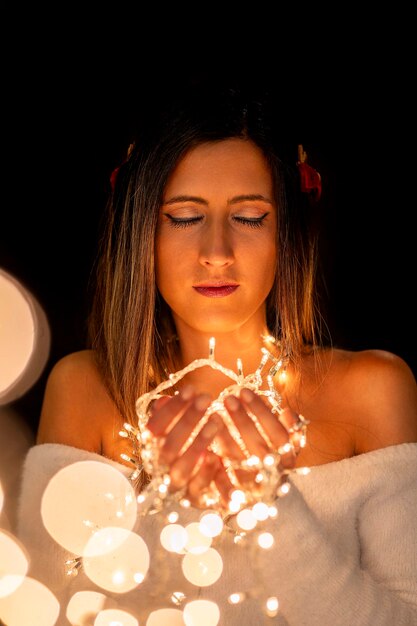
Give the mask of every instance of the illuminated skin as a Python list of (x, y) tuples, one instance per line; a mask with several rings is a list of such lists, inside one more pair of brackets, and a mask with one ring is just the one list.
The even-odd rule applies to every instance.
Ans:
[[(239, 139), (203, 144), (189, 151), (177, 165), (167, 183), (161, 208), (155, 248), (158, 287), (171, 309), (176, 324), (182, 364), (186, 366), (195, 359), (208, 356), (209, 337), (216, 336), (216, 361), (236, 372), (236, 358), (240, 357), (245, 375), (255, 372), (261, 359), (262, 336), (266, 331), (265, 301), (273, 282), (276, 257), (276, 208), (273, 201), (272, 177), (263, 154), (255, 144)], [(200, 495), (213, 481), (219, 490), (223, 503), (227, 504), (232, 485), (220, 458), (208, 449), (215, 438), (221, 454), (242, 461), (244, 455), (217, 414), (213, 414), (209, 421), (185, 452), (181, 450), (211, 402), (230, 381), (221, 373), (207, 368), (188, 374), (177, 396), (161, 398), (154, 403), (147, 427), (160, 441), (159, 461), (169, 466), (172, 491), (186, 486), (189, 499), (197, 506), (202, 505)], [(37, 439), (38, 443), (50, 441), (62, 443), (94, 451), (119, 461), (131, 452), (128, 440), (114, 435), (124, 422), (107, 391), (89, 351), (81, 351), (61, 360), (48, 382)], [(288, 407), (282, 415), (285, 428), (274, 416), (261, 398), (248, 390), (247, 398), (227, 397), (225, 405), (239, 431), (249, 453), (263, 457), (270, 449), (247, 413), (249, 405), (266, 432), (275, 450), (289, 441), (288, 428), (297, 421), (298, 415)], [(287, 468), (295, 465), (295, 456), (288, 452), (282, 462)], [(86, 414), (91, 428), (84, 428)], [(180, 226), (175, 220), (186, 220)]]
[[(265, 331), (265, 299), (272, 283), (275, 258), (275, 206), (271, 203), (272, 183), (268, 167), (259, 149), (250, 142), (231, 140), (201, 145), (188, 152), (173, 172), (166, 186), (156, 243), (156, 258), (158, 287), (171, 308), (177, 327), (180, 364), (183, 368), (195, 359), (208, 356), (209, 337), (216, 336), (216, 361), (236, 372), (236, 359), (241, 358), (245, 376), (255, 371), (260, 361), (261, 334)], [(304, 354), (298, 370), (303, 384), (298, 384), (290, 363), (283, 393), (285, 408), (281, 425), (258, 396), (252, 396), (251, 412), (257, 415), (275, 450), (289, 441), (288, 430), (301, 414), (309, 421), (307, 445), (296, 458), (291, 453), (284, 456), (285, 467), (320, 465), (396, 444), (417, 441), (417, 389), (412, 371), (402, 359), (391, 353), (380, 350), (351, 351), (332, 348), (321, 352), (318, 365), (313, 355)], [(213, 480), (226, 502), (231, 485), (220, 459), (207, 449), (214, 438), (225, 456), (241, 459), (243, 454), (219, 419), (214, 416), (184, 454), (180, 450), (203, 415), (205, 408), (230, 381), (220, 374), (207, 368), (188, 373), (178, 396), (160, 398), (153, 406), (148, 428), (160, 438), (160, 459), (169, 465), (173, 489), (186, 487), (189, 498), (197, 507), (202, 492)], [(48, 379), (36, 443), (59, 443), (95, 452), (120, 462), (121, 454), (131, 455), (130, 441), (117, 435), (125, 420), (116, 407), (99, 372), (92, 351), (84, 350), (66, 356), (55, 365)], [(269, 450), (247, 413), (248, 406), (242, 394), (233, 407), (233, 398), (226, 399), (225, 405), (239, 430), (248, 450), (261, 458)], [(215, 291), (211, 283), (215, 278), (240, 287)], [(170, 202), (178, 195), (197, 196), (200, 201)], [(195, 220), (187, 225), (173, 226), (171, 218)], [(251, 226), (235, 218), (261, 220), (261, 226)], [(257, 200), (232, 201), (242, 195), (256, 195)], [(195, 289), (206, 284), (206, 292)]]
[(265, 328), (265, 300), (273, 284), (275, 267), (276, 209), (273, 200), (272, 180), (266, 161), (259, 148), (250, 142), (236, 139), (215, 143), (203, 144), (190, 151), (177, 166), (166, 186), (156, 242), (157, 286), (171, 309), (181, 343), (191, 329), (210, 334), (224, 333), (259, 334)]
[[(157, 287), (171, 309), (180, 341), (183, 364), (207, 354), (209, 336), (215, 335), (218, 343), (217, 360), (235, 369), (236, 355), (242, 356), (247, 372), (255, 370), (260, 360), (261, 335), (266, 332), (265, 302), (273, 284), (276, 258), (276, 208), (274, 203), (272, 178), (267, 162), (260, 149), (251, 142), (238, 139), (202, 144), (189, 151), (176, 167), (167, 184), (161, 209), (156, 244)], [(172, 488), (179, 488), (187, 482), (190, 498), (195, 500), (201, 491), (213, 478), (225, 500), (232, 486), (218, 458), (206, 449), (214, 436), (224, 452), (235, 458), (243, 458), (241, 452), (219, 419), (209, 422), (195, 442), (185, 454), (178, 456), (182, 446), (200, 419), (210, 400), (226, 383), (217, 373), (206, 372), (193, 378), (194, 387), (187, 386), (173, 399), (163, 398), (156, 403), (148, 427), (156, 435), (164, 438), (160, 459), (171, 466)], [(289, 440), (287, 431), (259, 398), (249, 392), (245, 402), (234, 397), (226, 401), (226, 406), (239, 429), (249, 452), (263, 457), (269, 449), (245, 411), (250, 404), (276, 448)], [(297, 418), (289, 409), (287, 415), (289, 426)], [(209, 393), (195, 394), (199, 383)], [(296, 457), (291, 453), (285, 465), (293, 465)]]

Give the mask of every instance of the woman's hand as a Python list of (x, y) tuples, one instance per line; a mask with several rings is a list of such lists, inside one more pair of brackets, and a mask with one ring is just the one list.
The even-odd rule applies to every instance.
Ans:
[(223, 504), (227, 504), (232, 486), (220, 457), (209, 450), (210, 443), (225, 429), (221, 419), (218, 415), (213, 414), (188, 447), (186, 445), (198, 425), (210, 403), (211, 399), (207, 394), (195, 394), (192, 386), (186, 386), (178, 394), (172, 397), (165, 396), (157, 400), (152, 407), (147, 427), (152, 434), (158, 438), (159, 447), (158, 458), (158, 463), (169, 468), (170, 482), (170, 491), (176, 491), (185, 488), (187, 497), (194, 506), (204, 505), (201, 501), (201, 494), (207, 492), (213, 482), (217, 489)]
[(225, 398), (224, 404), (240, 436), (240, 440), (238, 444), (228, 430), (224, 429), (216, 435), (216, 443), (221, 451), (221, 454), (233, 460), (242, 461), (249, 455), (255, 455), (262, 460), (270, 452), (279, 453), (281, 457), (281, 466), (285, 469), (291, 469), (295, 467), (297, 455), (300, 450), (300, 437), (297, 436), (297, 432), (301, 425), (305, 423), (303, 419), (288, 407), (282, 409), (279, 416), (272, 412), (262, 397), (250, 390), (245, 388), (241, 392), (239, 397), (231, 395)]
[(286, 470), (294, 468), (300, 447), (301, 429), (306, 423), (304, 419), (288, 407), (284, 408), (277, 417), (272, 411), (262, 397), (248, 389), (243, 389), (239, 397), (232, 395), (225, 398), (224, 405), (239, 435), (238, 443), (217, 413), (213, 414), (192, 441), (188, 444), (212, 399), (206, 394), (195, 394), (192, 386), (187, 386), (175, 396), (159, 398), (153, 405), (147, 427), (158, 440), (158, 464), (168, 467), (171, 491), (186, 490), (186, 495), (194, 506), (207, 507), (207, 500), (203, 497), (214, 485), (218, 493), (223, 506), (228, 507), (230, 493), (236, 488), (236, 478), (246, 490), (255, 479), (257, 472), (250, 469), (235, 469), (233, 484), (226, 470), (230, 461), (236, 461), (238, 465), (252, 454), (262, 459), (271, 452), (280, 454), (280, 467)]

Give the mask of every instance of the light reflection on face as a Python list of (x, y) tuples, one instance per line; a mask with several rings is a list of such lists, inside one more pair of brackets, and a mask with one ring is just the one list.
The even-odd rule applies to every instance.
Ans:
[(262, 332), (265, 327), (265, 302), (274, 282), (276, 255), (276, 210), (273, 192), (273, 181), (267, 161), (260, 149), (252, 142), (239, 139), (229, 139), (222, 141), (202, 144), (190, 150), (179, 163), (168, 180), (161, 209), (156, 240), (156, 263), (157, 285), (161, 294), (171, 309), (178, 331), (187, 327), (206, 333), (232, 332), (248, 326)]

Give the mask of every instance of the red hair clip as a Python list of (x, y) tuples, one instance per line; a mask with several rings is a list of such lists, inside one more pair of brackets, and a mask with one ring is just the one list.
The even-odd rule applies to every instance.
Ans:
[(134, 143), (130, 143), (128, 147), (127, 153), (125, 159), (118, 166), (114, 168), (110, 175), (110, 183), (112, 191), (114, 191), (117, 175), (121, 166), (126, 162), (130, 155), (134, 147)]
[(301, 192), (309, 194), (317, 202), (320, 198), (322, 189), (321, 178), (319, 172), (307, 164), (307, 154), (304, 150), (301, 144), (298, 147), (298, 158), (297, 165), (300, 175)]

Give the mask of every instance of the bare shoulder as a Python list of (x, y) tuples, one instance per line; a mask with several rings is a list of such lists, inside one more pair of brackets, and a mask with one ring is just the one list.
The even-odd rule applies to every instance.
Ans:
[(338, 420), (347, 425), (351, 434), (355, 454), (401, 443), (417, 441), (417, 385), (415, 377), (409, 365), (400, 357), (390, 352), (378, 350), (351, 351), (336, 349), (324, 352), (323, 360), (315, 375), (307, 375), (309, 391), (306, 395), (306, 401), (314, 416), (323, 415), (327, 421)]
[(102, 453), (102, 446), (103, 434), (111, 423), (120, 420), (120, 416), (106, 389), (96, 365), (93, 352), (89, 350), (78, 351), (62, 358), (53, 366), (47, 380), (42, 407), (37, 439), (37, 443), (60, 443), (86, 449), (98, 453)]

